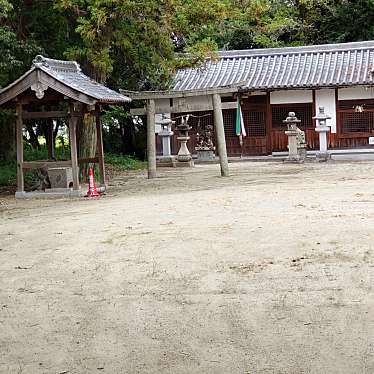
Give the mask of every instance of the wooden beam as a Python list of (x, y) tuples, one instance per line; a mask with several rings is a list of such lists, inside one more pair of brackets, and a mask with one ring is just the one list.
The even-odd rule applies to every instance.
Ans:
[(221, 172), (221, 176), (229, 176), (228, 162), (226, 144), (224, 126), (222, 110), (221, 103), (221, 98), (219, 94), (213, 94), (214, 118), (214, 122), (217, 140), (217, 146), (220, 160)]
[(76, 131), (78, 118), (76, 113), (74, 113), (74, 104), (72, 103), (71, 102), (70, 107), (69, 127), (70, 139), (71, 157), (71, 161), (73, 180), (73, 190), (79, 190), (79, 170), (78, 165), (77, 146)]
[(175, 91), (171, 90), (167, 91), (135, 91), (119, 90), (122, 94), (127, 96), (134, 100), (143, 100), (163, 98), (176, 98), (198, 96), (205, 96), (215, 94), (221, 94), (238, 92), (239, 88), (246, 83), (246, 81), (242, 81), (237, 83), (234, 85), (212, 88), (192, 90), (180, 91)]
[(78, 159), (78, 164), (89, 163), (99, 163), (99, 158), (97, 157), (93, 157), (89, 158), (84, 158)]
[(147, 110), (146, 107), (142, 107), (140, 108), (134, 108), (130, 109), (130, 114), (134, 116), (143, 116), (147, 114)]
[[(213, 105), (211, 104), (206, 105), (202, 106), (203, 105), (189, 106), (188, 105), (182, 106), (173, 107), (167, 106), (161, 106), (157, 105), (157, 100), (155, 109), (156, 113), (188, 113), (200, 111), (213, 111)], [(130, 114), (135, 116), (135, 115), (139, 116), (146, 115), (146, 107), (140, 108), (134, 108), (130, 109)], [(237, 102), (222, 102), (222, 110), (232, 109), (236, 109), (237, 105)]]
[(16, 122), (16, 136), (17, 158), (17, 192), (24, 192), (24, 186), (23, 163), (23, 131), (22, 108), (22, 104), (18, 103), (16, 107), (16, 113), (17, 117)]
[[(47, 89), (45, 92), (45, 95), (42, 100), (43, 103), (55, 103), (57, 104), (66, 100), (66, 97), (62, 94), (58, 92), (51, 89)], [(30, 90), (25, 91), (25, 92), (18, 96), (16, 100), (18, 100), (24, 104), (25, 105), (32, 104), (30, 103), (35, 103), (40, 104), (40, 99), (39, 99), (35, 96), (35, 92)]]
[(203, 89), (180, 91), (175, 91), (171, 90), (167, 91), (136, 91), (120, 90), (121, 94), (128, 96), (134, 100), (141, 100), (167, 98), (173, 98), (195, 96), (200, 96), (211, 95), (215, 93), (222, 94), (226, 94), (239, 92), (245, 94), (250, 94), (261, 91), (278, 91), (301, 90), (341, 88), (345, 88), (361, 86), (370, 86), (370, 83), (351, 84), (327, 85), (313, 86), (313, 85), (298, 87), (290, 87), (278, 89), (273, 88), (267, 89), (260, 89), (256, 88), (252, 89), (245, 87), (248, 82), (246, 81), (241, 81), (232, 85), (221, 87)]
[(69, 114), (65, 111), (59, 111), (39, 112), (31, 112), (23, 111), (22, 115), (23, 119), (40, 119), (53, 118), (51, 119), (58, 118), (66, 118), (68, 115)]
[[(71, 160), (53, 161), (43, 160), (40, 160), (36, 161), (24, 161), (23, 164), (23, 170), (32, 169), (44, 168), (57, 167), (72, 167), (72, 162)], [(78, 159), (78, 164), (87, 163), (99, 163), (99, 158), (97, 157), (93, 157), (95, 158), (90, 158)]]
[[(31, 69), (11, 84), (3, 89), (0, 93), (0, 105), (1, 105), (15, 98), (19, 95), (25, 91), (30, 88), (31, 84), (35, 83), (36, 77), (35, 67)], [(21, 112), (20, 115), (21, 117)]]
[(44, 168), (65, 167), (69, 167), (73, 166), (71, 160), (63, 161), (56, 161), (41, 160), (37, 161), (27, 161), (23, 162), (23, 168), (24, 170), (33, 169)]
[(156, 177), (156, 149), (155, 126), (155, 102), (152, 98), (147, 101), (147, 148), (148, 170), (148, 178), (151, 179)]
[(105, 187), (105, 182), (106, 178), (105, 175), (104, 154), (103, 145), (102, 126), (100, 116), (100, 112), (98, 109), (96, 112), (96, 122), (97, 142), (97, 149), (99, 165), (100, 176), (100, 184)]

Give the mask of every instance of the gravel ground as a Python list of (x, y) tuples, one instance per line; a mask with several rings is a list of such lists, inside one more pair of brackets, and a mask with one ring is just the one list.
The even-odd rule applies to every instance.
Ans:
[(231, 164), (231, 178), (220, 178), (217, 165), (197, 166), (193, 169), (161, 169), (157, 179), (148, 181), (142, 172), (115, 177), (106, 196), (97, 200), (15, 201), (11, 196), (0, 196), (0, 373), (34, 374), (127, 373), (202, 373), (206, 374), (303, 373), (374, 374), (374, 296), (373, 287), (374, 265), (374, 163), (369, 162), (290, 165), (279, 163), (246, 162)]

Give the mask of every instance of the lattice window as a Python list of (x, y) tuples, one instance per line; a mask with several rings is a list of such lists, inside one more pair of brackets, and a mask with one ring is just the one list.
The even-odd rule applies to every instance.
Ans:
[(247, 136), (252, 137), (261, 137), (266, 136), (266, 129), (265, 112), (261, 111), (249, 111), (245, 110), (244, 112), (243, 110), (243, 118), (247, 134)]
[(363, 99), (361, 100), (349, 100), (339, 101), (338, 106), (340, 126), (342, 133), (367, 133), (371, 134), (374, 130), (374, 100), (370, 99)]
[(339, 110), (355, 111), (360, 107), (364, 110), (374, 110), (374, 101), (372, 100), (359, 100), (361, 101), (353, 100), (346, 100), (342, 101), (339, 101)]
[(223, 119), (224, 123), (225, 135), (228, 138), (232, 138), (236, 137), (236, 110), (234, 109), (231, 109), (227, 110), (223, 110)]
[(272, 105), (272, 127), (278, 129), (285, 129), (285, 126), (283, 122), (287, 117), (289, 112), (295, 112), (297, 118), (302, 121), (298, 127), (303, 130), (307, 128), (314, 128), (312, 119), (313, 115), (313, 108), (312, 103), (306, 103), (304, 104), (298, 104), (276, 105)]
[(340, 112), (340, 122), (343, 133), (353, 133), (357, 132), (366, 133), (370, 133), (374, 131), (374, 112), (365, 111), (363, 112)]

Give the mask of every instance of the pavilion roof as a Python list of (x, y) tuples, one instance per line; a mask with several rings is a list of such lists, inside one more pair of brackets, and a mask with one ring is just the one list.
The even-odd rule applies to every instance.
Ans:
[(115, 91), (99, 83), (82, 73), (81, 69), (78, 63), (74, 61), (55, 60), (38, 55), (33, 61), (32, 68), (15, 81), (0, 91), (0, 104), (7, 102), (26, 90), (36, 83), (40, 83), (57, 91), (73, 99), (91, 104), (99, 103), (120, 104), (131, 101), (130, 98)]

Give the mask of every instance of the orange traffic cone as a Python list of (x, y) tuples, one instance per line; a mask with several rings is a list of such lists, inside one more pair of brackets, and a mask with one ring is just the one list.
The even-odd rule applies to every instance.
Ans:
[(93, 169), (91, 166), (89, 169), (89, 188), (86, 197), (99, 197), (100, 195), (97, 191), (94, 176)]

